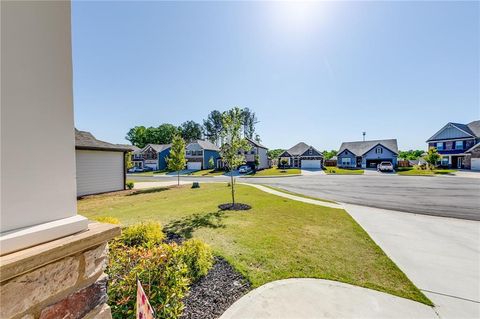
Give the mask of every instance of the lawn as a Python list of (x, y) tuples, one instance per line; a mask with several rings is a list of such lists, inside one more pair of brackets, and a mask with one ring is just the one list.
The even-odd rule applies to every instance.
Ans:
[(135, 173), (128, 173), (131, 174), (134, 176), (153, 176), (155, 174), (164, 174), (168, 171), (164, 170), (159, 170), (155, 171), (151, 171)]
[(456, 170), (450, 169), (439, 169), (429, 170), (425, 169), (425, 170), (409, 167), (404, 167), (400, 168), (400, 166), (397, 170), (397, 174), (399, 175), (412, 176), (426, 176), (443, 175), (455, 174)]
[(260, 170), (248, 175), (248, 176), (252, 177), (271, 176), (280, 176), (293, 175), (297, 175), (301, 174), (301, 170), (297, 168), (292, 168), (284, 169), (276, 167)]
[(428, 304), (432, 304), (412, 283), (373, 241), (363, 229), (343, 210), (324, 207), (290, 200), (266, 193), (246, 185), (237, 185), (237, 200), (253, 206), (252, 210), (237, 212), (224, 212), (218, 210), (217, 205), (230, 201), (230, 190), (225, 183), (202, 184), (200, 189), (192, 189), (186, 186), (145, 190), (137, 193), (126, 192), (93, 196), (78, 201), (78, 213), (91, 218), (106, 216), (116, 217), (125, 225), (151, 220), (161, 221), (167, 230), (188, 237), (200, 238), (211, 245), (215, 253), (224, 257), (256, 287), (275, 280), (290, 278), (321, 278), (339, 281), (382, 291)]
[(220, 171), (209, 169), (204, 169), (206, 170), (201, 170), (195, 171), (187, 175), (198, 176), (219, 176), (225, 174), (225, 171)]
[(304, 198), (310, 199), (327, 202), (332, 203), (337, 203), (337, 202), (329, 200), (319, 198), (302, 194), (297, 193), (293, 192), (280, 188), (264, 184), (263, 186), (280, 192), (296, 196)]
[(361, 169), (347, 169), (335, 167), (331, 166), (333, 167), (327, 166), (329, 167), (325, 167), (324, 170), (326, 174), (331, 174), (348, 175), (352, 174), (353, 175), (363, 174), (365, 170)]

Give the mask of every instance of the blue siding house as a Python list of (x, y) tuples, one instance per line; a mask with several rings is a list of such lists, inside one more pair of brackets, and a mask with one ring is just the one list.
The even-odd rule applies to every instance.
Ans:
[(151, 168), (155, 170), (164, 170), (167, 168), (166, 159), (165, 159), (170, 153), (171, 148), (171, 144), (147, 144), (140, 152), (143, 159), (143, 165)]
[(436, 148), (438, 152), (442, 157), (440, 163), (441, 166), (455, 168), (462, 168), (471, 169), (472, 156), (469, 150), (471, 149), (480, 142), (480, 121), (478, 120), (467, 124), (455, 123), (448, 123), (427, 140), (428, 148)]
[(395, 168), (397, 165), (398, 150), (397, 139), (387, 139), (385, 140), (357, 141), (353, 142), (343, 142), (337, 154), (337, 166), (344, 168), (375, 168), (380, 162), (385, 161), (391, 162)]

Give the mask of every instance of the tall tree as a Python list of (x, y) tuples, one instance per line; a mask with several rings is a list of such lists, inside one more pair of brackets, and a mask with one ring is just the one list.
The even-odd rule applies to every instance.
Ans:
[(222, 136), (224, 139), (224, 143), (221, 147), (220, 154), (227, 168), (230, 172), (231, 180), (231, 187), (232, 205), (235, 206), (235, 180), (233, 176), (233, 170), (245, 163), (245, 158), (243, 154), (239, 154), (241, 150), (247, 151), (250, 149), (250, 145), (246, 139), (242, 137), (242, 110), (237, 107), (223, 113), (222, 118)]
[(251, 139), (255, 138), (254, 137), (255, 131), (255, 127), (258, 122), (258, 120), (254, 112), (252, 111), (247, 107), (241, 110), (241, 114), (243, 130), (244, 137)]
[(157, 127), (156, 132), (156, 140), (155, 144), (168, 144), (172, 143), (174, 136), (178, 134), (179, 132), (178, 128), (174, 125), (166, 123), (164, 123)]
[(218, 145), (222, 129), (222, 114), (219, 110), (214, 110), (209, 113), (207, 119), (203, 120), (203, 128), (205, 133), (205, 137), (211, 142), (217, 145)]
[(150, 143), (155, 144), (168, 144), (172, 142), (173, 136), (179, 132), (178, 128), (172, 124), (164, 123), (157, 127), (150, 127), (146, 128), (143, 126), (137, 126), (129, 130), (127, 134), (126, 139), (132, 143), (132, 144), (141, 148)]
[(422, 156), (422, 154), (425, 152), (421, 150), (409, 150), (407, 151), (399, 151), (399, 155), (397, 156), (401, 159), (410, 160), (415, 160)]
[(181, 136), (182, 136), (185, 141), (190, 142), (194, 140), (201, 139), (202, 139), (203, 135), (202, 126), (199, 124), (193, 121), (187, 121), (183, 123), (182, 123), (179, 128)]
[(147, 138), (147, 132), (146, 134), (147, 129), (143, 126), (134, 126), (136, 127), (130, 129), (127, 134), (125, 138), (126, 140), (130, 141), (131, 144), (136, 146), (140, 148), (143, 148), (147, 143), (148, 145)]
[(175, 135), (173, 138), (172, 144), (169, 156), (166, 159), (168, 169), (177, 172), (177, 185), (179, 185), (180, 177), (180, 171), (184, 169), (186, 165), (185, 148), (185, 142), (180, 135)]
[(337, 151), (335, 150), (327, 151), (326, 149), (324, 152), (323, 150), (323, 155), (325, 160), (328, 160), (332, 158), (337, 155)]
[(267, 152), (267, 156), (272, 159), (278, 158), (285, 150), (283, 149), (271, 149), (273, 150), (268, 150)]
[(438, 162), (441, 158), (440, 154), (438, 154), (437, 149), (433, 147), (428, 150), (427, 154), (423, 157), (424, 159), (427, 163), (430, 169), (431, 169), (435, 168)]

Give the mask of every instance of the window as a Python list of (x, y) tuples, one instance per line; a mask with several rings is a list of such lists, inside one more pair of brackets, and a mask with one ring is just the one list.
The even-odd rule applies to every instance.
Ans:
[(341, 162), (342, 164), (342, 166), (350, 166), (351, 164), (351, 158), (347, 157), (349, 158), (342, 158)]
[(310, 147), (309, 151), (309, 155), (312, 155), (313, 153), (313, 151)]
[(383, 148), (381, 147), (377, 147), (375, 151), (376, 154), (382, 154), (383, 152)]
[(442, 156), (441, 162), (441, 166), (448, 166), (449, 164), (449, 158), (448, 156), (444, 156), (443, 158)]
[(252, 154), (255, 154), (255, 150), (251, 150), (250, 153), (250, 154), (254, 155)]
[(463, 148), (463, 141), (455, 141), (455, 149), (458, 150), (462, 150)]
[(443, 150), (444, 149), (443, 146), (443, 142), (440, 142), (436, 143), (436, 149), (439, 150)]

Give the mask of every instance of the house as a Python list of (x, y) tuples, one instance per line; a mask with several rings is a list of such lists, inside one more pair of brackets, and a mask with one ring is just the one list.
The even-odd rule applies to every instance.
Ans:
[[(198, 170), (219, 167), (221, 167), (220, 151), (219, 147), (208, 141), (204, 140), (196, 140), (187, 144), (186, 149), (187, 169), (192, 170)], [(211, 158), (213, 159), (214, 163), (214, 167), (209, 167), (209, 163)]]
[(398, 147), (396, 139), (386, 139), (384, 140), (358, 141), (352, 142), (343, 142), (337, 154), (337, 166), (345, 168), (375, 168), (380, 162), (385, 161), (391, 162), (395, 168), (397, 165)]
[(282, 162), (287, 161), (286, 167), (297, 168), (313, 168), (318, 169), (322, 168), (323, 164), (323, 156), (321, 152), (320, 152), (312, 146), (310, 146), (303, 142), (301, 142), (287, 150), (282, 153), (279, 157), (280, 164), (282, 167)]
[(77, 196), (81, 196), (121, 190), (125, 189), (126, 176), (125, 163), (125, 154), (133, 149), (129, 147), (113, 144), (96, 139), (90, 132), (75, 130), (75, 142), (76, 174)]
[[(270, 163), (267, 154), (268, 148), (257, 142), (251, 139), (247, 138), (246, 139), (250, 145), (250, 150), (244, 152), (245, 157), (246, 165), (248, 165), (254, 169), (265, 169), (270, 167)], [(256, 168), (255, 161), (255, 157), (258, 156), (258, 160), (259, 164)]]
[(480, 142), (479, 142), (465, 152), (467, 154), (465, 157), (464, 165), (466, 169), (472, 169), (470, 170), (480, 171)]
[(166, 157), (170, 154), (171, 144), (147, 144), (140, 152), (143, 162), (144, 167), (149, 167), (156, 171), (161, 170), (165, 170), (167, 167)]
[[(475, 150), (474, 146), (480, 142), (480, 121), (478, 120), (467, 124), (453, 123), (452, 122), (448, 123), (426, 141), (428, 144), (428, 148), (436, 148), (438, 152), (442, 157), (440, 163), (441, 166), (453, 168), (470, 168), (472, 155), (476, 157), (475, 152), (471, 153), (466, 152)], [(477, 161), (473, 160), (475, 166)]]
[(116, 144), (122, 147), (130, 148), (131, 149), (130, 156), (130, 160), (132, 161), (133, 167), (143, 168), (144, 164), (143, 166), (144, 161), (141, 153), (141, 149), (138, 147), (134, 145), (122, 144)]

